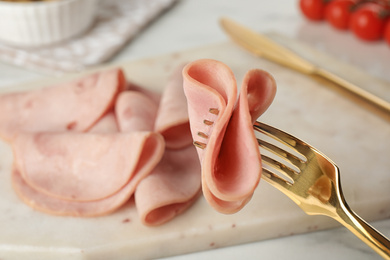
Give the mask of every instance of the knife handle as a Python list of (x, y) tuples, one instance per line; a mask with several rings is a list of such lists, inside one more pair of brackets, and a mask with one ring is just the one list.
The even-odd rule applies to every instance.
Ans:
[(374, 105), (390, 115), (390, 103), (387, 102), (379, 97), (374, 95), (367, 91), (363, 89), (358, 87), (350, 82), (349, 82), (338, 76), (326, 70), (319, 68), (318, 68), (312, 73), (315, 75), (319, 76), (332, 82), (335, 83), (344, 89), (356, 95)]

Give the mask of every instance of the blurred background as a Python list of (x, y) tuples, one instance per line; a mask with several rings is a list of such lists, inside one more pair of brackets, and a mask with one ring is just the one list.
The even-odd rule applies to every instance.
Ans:
[[(228, 38), (220, 28), (218, 21), (220, 17), (225, 16), (232, 18), (258, 32), (277, 32), (299, 40), (340, 59), (360, 67), (374, 75), (390, 81), (390, 77), (386, 70), (389, 66), (390, 58), (389, 46), (383, 41), (373, 42), (367, 42), (356, 39), (351, 32), (338, 31), (325, 22), (313, 22), (306, 19), (301, 13), (298, 1), (233, 0), (228, 2), (220, 0), (211, 1), (203, 0), (197, 0), (161, 1), (160, 7), (156, 7), (159, 1), (99, 0), (104, 4), (99, 4), (97, 8), (97, 19), (120, 23), (120, 18), (115, 21), (115, 12), (110, 12), (106, 5), (116, 8), (128, 8), (121, 15), (131, 16), (131, 10), (142, 10), (138, 14), (141, 18), (137, 21), (131, 17), (123, 18), (120, 30), (125, 31), (127, 35), (119, 39), (114, 51), (106, 55), (102, 62), (114, 62), (126, 60), (133, 60), (195, 48), (228, 40)], [(48, 55), (40, 49), (21, 49), (20, 53), (11, 55), (6, 45), (0, 49), (0, 87), (41, 77), (36, 72), (41, 72), (39, 66), (28, 66), (22, 62), (27, 55)], [(91, 37), (91, 30), (84, 35), (83, 39)], [(132, 6), (126, 6), (126, 3), (138, 3)], [(106, 30), (103, 22), (98, 25)], [(94, 42), (101, 45), (105, 42)], [(152, 10), (148, 15), (148, 7)], [(50, 72), (44, 74), (50, 76)]]
[[(92, 0), (96, 2), (96, 17), (91, 26), (84, 32), (68, 40), (47, 46), (20, 47), (0, 41), (0, 88), (9, 89), (16, 85), (27, 84), (31, 81), (51, 79), (81, 72), (101, 66), (138, 60), (212, 46), (231, 41), (221, 28), (218, 21), (222, 17), (228, 17), (258, 32), (269, 34), (275, 33), (291, 39), (356, 68), (390, 85), (390, 47), (384, 40), (369, 42), (358, 39), (349, 31), (342, 31), (334, 29), (325, 21), (316, 22), (308, 20), (301, 12), (298, 0), (228, 0)], [(344, 228), (338, 228), (329, 230), (314, 232), (302, 235), (296, 235), (264, 241), (169, 258), (174, 259), (235, 259), (243, 257), (251, 259), (326, 259), (333, 257), (340, 259), (381, 259)], [(389, 218), (372, 224), (389, 236), (390, 229)], [(0, 18), (0, 30), (8, 25)], [(389, 137), (382, 141), (390, 144)], [(384, 153), (383, 157), (388, 158), (390, 154)], [(0, 0), (0, 11), (3, 4)], [(332, 256), (327, 255), (331, 250)]]

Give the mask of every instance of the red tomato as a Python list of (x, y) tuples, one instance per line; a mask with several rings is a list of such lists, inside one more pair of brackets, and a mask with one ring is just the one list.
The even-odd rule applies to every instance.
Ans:
[(390, 19), (388, 19), (388, 22), (387, 20), (386, 25), (384, 31), (384, 38), (389, 45), (390, 45)]
[(382, 6), (374, 3), (366, 3), (361, 5), (358, 9), (351, 14), (350, 21), (350, 27), (352, 31), (358, 38), (369, 41), (373, 41), (378, 40), (382, 38), (387, 18), (380, 17), (380, 13), (386, 10)]
[(315, 21), (319, 21), (324, 19), (325, 8), (327, 1), (328, 0), (300, 0), (299, 3), (300, 9), (305, 16), (306, 17), (311, 20)]
[(325, 19), (335, 28), (342, 30), (347, 30), (349, 26), (350, 15), (351, 13), (351, 7), (359, 0), (335, 0), (333, 1), (332, 1), (326, 6), (325, 11)]

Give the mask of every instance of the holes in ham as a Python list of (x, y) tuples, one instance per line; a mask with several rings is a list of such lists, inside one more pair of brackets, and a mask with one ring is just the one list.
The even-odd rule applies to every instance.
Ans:
[(219, 114), (219, 110), (216, 108), (210, 108), (209, 111), (211, 114), (218, 115)]
[[(201, 149), (205, 149), (207, 146), (207, 144), (203, 142), (197, 141), (195, 141), (193, 142), (194, 146), (195, 146)], [(208, 134), (201, 131), (198, 131), (197, 135), (201, 137), (201, 138), (208, 139), (209, 137), (209, 135)], [(218, 115), (219, 113), (219, 109), (215, 108), (210, 108), (209, 111), (211, 114)], [(210, 126), (214, 124), (214, 122), (206, 119), (202, 121), (206, 126)]]
[(197, 133), (198, 135), (199, 136), (206, 139), (209, 137), (206, 133), (200, 132)]
[(192, 143), (197, 147), (201, 149), (205, 149), (207, 145), (207, 144), (201, 142), (195, 141)]
[(211, 121), (205, 119), (203, 122), (205, 125), (210, 126), (214, 124), (214, 123), (215, 122)]

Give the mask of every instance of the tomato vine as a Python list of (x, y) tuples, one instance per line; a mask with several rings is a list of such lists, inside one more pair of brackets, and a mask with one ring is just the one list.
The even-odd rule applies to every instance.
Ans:
[(375, 41), (385, 39), (390, 45), (390, 0), (299, 0), (299, 7), (304, 16), (311, 21), (326, 21), (334, 28), (339, 30), (350, 31), (358, 38), (365, 41)]

